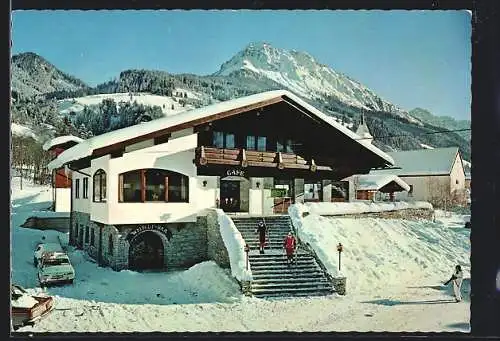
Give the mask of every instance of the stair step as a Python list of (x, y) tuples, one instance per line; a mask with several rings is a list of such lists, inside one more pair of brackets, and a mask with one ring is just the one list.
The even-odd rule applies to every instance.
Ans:
[(254, 281), (263, 280), (269, 280), (271, 281), (276, 279), (283, 280), (294, 278), (299, 278), (320, 279), (325, 278), (323, 273), (321, 272), (312, 272), (305, 274), (298, 274), (291, 272), (287, 272), (289, 273), (283, 273), (277, 274), (273, 273), (269, 274), (258, 274), (252, 273), (252, 276)]
[(331, 295), (335, 293), (335, 291), (323, 290), (320, 291), (310, 292), (309, 291), (288, 293), (287, 292), (279, 293), (269, 292), (265, 292), (255, 293), (254, 295), (255, 297), (270, 298), (294, 297), (318, 296), (326, 296)]
[(266, 288), (270, 289), (271, 288), (281, 289), (290, 288), (304, 288), (304, 287), (317, 289), (315, 288), (332, 288), (333, 286), (331, 283), (327, 282), (321, 282), (307, 281), (302, 283), (292, 282), (270, 283), (258, 283), (254, 286), (252, 282), (252, 291), (255, 287), (255, 289)]
[[(273, 265), (287, 263), (284, 259), (280, 261), (279, 260), (263, 261), (259, 261), (251, 260), (249, 264), (253, 267), (264, 266), (271, 266)], [(298, 259), (295, 265), (304, 265), (315, 266), (316, 262), (313, 260), (308, 259), (304, 259), (300, 260)]]
[(313, 277), (307, 276), (293, 277), (291, 276), (286, 278), (279, 277), (275, 278), (261, 278), (253, 279), (252, 284), (267, 284), (276, 283), (274, 284), (283, 283), (319, 283), (332, 284), (326, 277), (317, 277), (319, 276)]
[(297, 288), (293, 288), (289, 287), (291, 288), (284, 288), (280, 289), (274, 288), (256, 288), (252, 290), (253, 294), (257, 294), (262, 295), (266, 294), (269, 295), (275, 295), (285, 293), (300, 293), (298, 292), (306, 293), (312, 296), (316, 293), (322, 292), (326, 292), (333, 293), (336, 291), (332, 288), (325, 287), (321, 288), (303, 287)]

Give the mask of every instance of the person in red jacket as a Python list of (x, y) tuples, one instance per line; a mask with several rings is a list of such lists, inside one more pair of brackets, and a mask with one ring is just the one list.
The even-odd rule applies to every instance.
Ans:
[(294, 236), (293, 236), (291, 232), (290, 231), (286, 237), (285, 237), (284, 241), (283, 246), (286, 252), (287, 258), (287, 265), (290, 265), (293, 259), (294, 252), (296, 248), (296, 240)]

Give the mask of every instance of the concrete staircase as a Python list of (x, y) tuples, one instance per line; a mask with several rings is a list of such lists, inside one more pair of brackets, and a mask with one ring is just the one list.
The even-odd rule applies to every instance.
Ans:
[(231, 217), (233, 221), (247, 243), (250, 247), (249, 258), (250, 265), (254, 279), (252, 283), (252, 293), (257, 297), (296, 296), (314, 296), (327, 295), (334, 292), (333, 286), (312, 255), (299, 245), (295, 264), (288, 267), (283, 249), (283, 241), (288, 232), (293, 229), (288, 215), (277, 215), (264, 218), (269, 232), (269, 239), (263, 255), (259, 253), (258, 235), (256, 231), (257, 224), (261, 217)]

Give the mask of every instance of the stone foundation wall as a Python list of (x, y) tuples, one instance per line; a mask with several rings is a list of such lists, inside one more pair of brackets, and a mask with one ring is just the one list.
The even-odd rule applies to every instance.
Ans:
[[(73, 244), (85, 251), (102, 266), (108, 266), (116, 270), (128, 269), (129, 251), (130, 246), (127, 235), (140, 225), (135, 225), (124, 227), (120, 225), (119, 229), (112, 225), (104, 225), (91, 221), (89, 213), (73, 212), (72, 229)], [(208, 256), (207, 217), (198, 217), (197, 223), (179, 223), (165, 224), (168, 231), (167, 235), (158, 232), (164, 246), (165, 265), (168, 270), (183, 269), (211, 258)], [(212, 249), (222, 245), (223, 249), (227, 254), (219, 232), (219, 240), (212, 244)], [(86, 239), (86, 227), (89, 227), (88, 239)], [(92, 231), (94, 231), (94, 242), (92, 246)], [(212, 231), (212, 241), (217, 237)], [(101, 247), (101, 258), (99, 261), (99, 247)], [(100, 238), (100, 232), (102, 228), (102, 242)], [(226, 255), (227, 265), (229, 265), (228, 256)]]
[(220, 232), (217, 215), (215, 211), (212, 211), (207, 214), (205, 221), (207, 232), (207, 258), (216, 262), (220, 266), (224, 268), (229, 268), (230, 266), (229, 256), (221, 235)]

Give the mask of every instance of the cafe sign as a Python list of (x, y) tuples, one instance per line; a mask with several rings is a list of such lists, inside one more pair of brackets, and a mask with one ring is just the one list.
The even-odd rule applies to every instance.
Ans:
[(240, 169), (230, 169), (226, 170), (226, 175), (229, 176), (236, 176), (245, 177), (245, 171)]
[(140, 233), (148, 231), (155, 231), (160, 232), (165, 235), (169, 240), (172, 234), (168, 229), (166, 226), (159, 224), (143, 224), (145, 225), (141, 225), (137, 228), (130, 232), (127, 236), (127, 240), (130, 241), (139, 235)]

